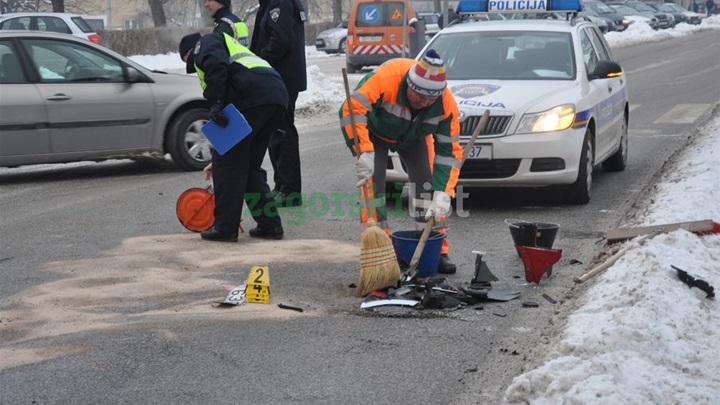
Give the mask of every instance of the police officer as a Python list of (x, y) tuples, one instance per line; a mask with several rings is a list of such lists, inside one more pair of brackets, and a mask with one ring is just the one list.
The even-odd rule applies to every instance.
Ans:
[(249, 46), (249, 31), (247, 25), (238, 17), (231, 12), (231, 0), (206, 0), (204, 4), (209, 14), (215, 20), (215, 26), (212, 32), (226, 33), (237, 40), (244, 46)]
[(301, 194), (302, 188), (298, 133), (294, 124), (295, 104), (299, 93), (307, 89), (304, 25), (306, 18), (304, 7), (300, 0), (259, 0), (259, 7), (256, 17), (250, 49), (257, 55), (268, 61), (282, 77), (289, 95), (289, 99), (284, 128), (270, 140), (269, 153), (274, 171), (274, 190), (277, 194), (278, 202), (284, 206), (297, 206), (302, 204)]
[(283, 230), (275, 202), (269, 196), (270, 190), (266, 180), (266, 173), (261, 167), (271, 135), (277, 131), (287, 106), (287, 93), (280, 76), (267, 62), (258, 57), (227, 34), (213, 33), (203, 36), (196, 32), (182, 38), (179, 48), (180, 56), (186, 63), (187, 73), (197, 72), (204, 95), (211, 105), (210, 118), (219, 125), (224, 127), (228, 125), (228, 119), (221, 110), (228, 104), (232, 102), (245, 117), (252, 129), (249, 135), (223, 155), (212, 152), (212, 175), (216, 204), (214, 215), (215, 221), (213, 227), (201, 233), (201, 237), (206, 240), (229, 242), (236, 242), (244, 200), (247, 204), (251, 214), (257, 223), (257, 227), (249, 231), (249, 236), (272, 239), (283, 239)]

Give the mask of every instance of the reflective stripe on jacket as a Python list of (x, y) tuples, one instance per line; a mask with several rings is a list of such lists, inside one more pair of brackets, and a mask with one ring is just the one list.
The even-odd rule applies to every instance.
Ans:
[[(246, 47), (242, 45), (228, 34), (223, 33), (223, 37), (229, 54), (229, 63), (238, 63), (249, 69), (261, 67), (262, 68), (272, 68), (269, 63), (254, 54)], [(206, 88), (205, 78), (205, 74), (195, 62), (195, 69), (200, 80), (200, 84), (203, 90)]]
[[(406, 81), (408, 70), (418, 62), (412, 59), (397, 58), (386, 62), (374, 71), (366, 75), (351, 94), (351, 100), (354, 114), (355, 126), (360, 143), (361, 152), (373, 151), (375, 142), (383, 144), (389, 149), (394, 151), (403, 149), (422, 141), (430, 134), (434, 137), (434, 152), (432, 189), (445, 192), (453, 196), (459, 173), (462, 150), (459, 144), (459, 132), (458, 107), (450, 90), (446, 88), (441, 98), (430, 106), (416, 112), (414, 117), (406, 94), (408, 87)], [(355, 155), (353, 135), (347, 102), (343, 102), (339, 112), (342, 130), (346, 143)]]
[(229, 25), (232, 30), (233, 34), (232, 36), (241, 44), (248, 47), (250, 43), (249, 38), (249, 31), (247, 25), (242, 21), (232, 22), (229, 17), (224, 17), (220, 19)]

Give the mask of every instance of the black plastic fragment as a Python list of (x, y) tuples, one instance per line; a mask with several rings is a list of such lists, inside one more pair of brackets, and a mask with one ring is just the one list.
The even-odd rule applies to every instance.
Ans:
[(303, 313), (303, 309), (298, 307), (291, 306), (280, 303), (278, 306), (279, 308), (284, 309), (292, 310)]
[(558, 302), (547, 294), (542, 294), (542, 297), (546, 299), (549, 302), (553, 304), (555, 304)]
[(714, 298), (714, 287), (712, 286), (706, 281), (702, 279), (697, 276), (689, 274), (685, 271), (673, 265), (670, 266), (677, 271), (678, 278), (689, 286), (689, 288), (696, 287), (703, 291), (707, 294), (706, 298)]
[(537, 302), (531, 301), (526, 301), (522, 303), (523, 308), (524, 307), (530, 307), (534, 308), (539, 307), (539, 304)]

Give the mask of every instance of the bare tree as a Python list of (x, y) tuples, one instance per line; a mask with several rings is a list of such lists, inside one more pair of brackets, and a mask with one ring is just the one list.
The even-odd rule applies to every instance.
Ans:
[(155, 27), (162, 27), (167, 26), (166, 18), (163, 6), (164, 2), (163, 0), (148, 0), (148, 4), (149, 4), (152, 17)]
[(64, 0), (52, 0), (52, 4), (53, 12), (65, 12), (65, 9)]
[(342, 20), (342, 0), (332, 0), (332, 5), (333, 23), (335, 24), (339, 24)]

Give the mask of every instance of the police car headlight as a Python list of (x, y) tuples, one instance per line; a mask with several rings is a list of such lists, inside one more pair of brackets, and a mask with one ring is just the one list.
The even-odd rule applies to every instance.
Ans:
[(575, 113), (575, 105), (562, 105), (540, 113), (528, 114), (524, 115), (517, 129), (517, 133), (535, 133), (542, 132), (561, 131), (570, 127), (574, 121)]

